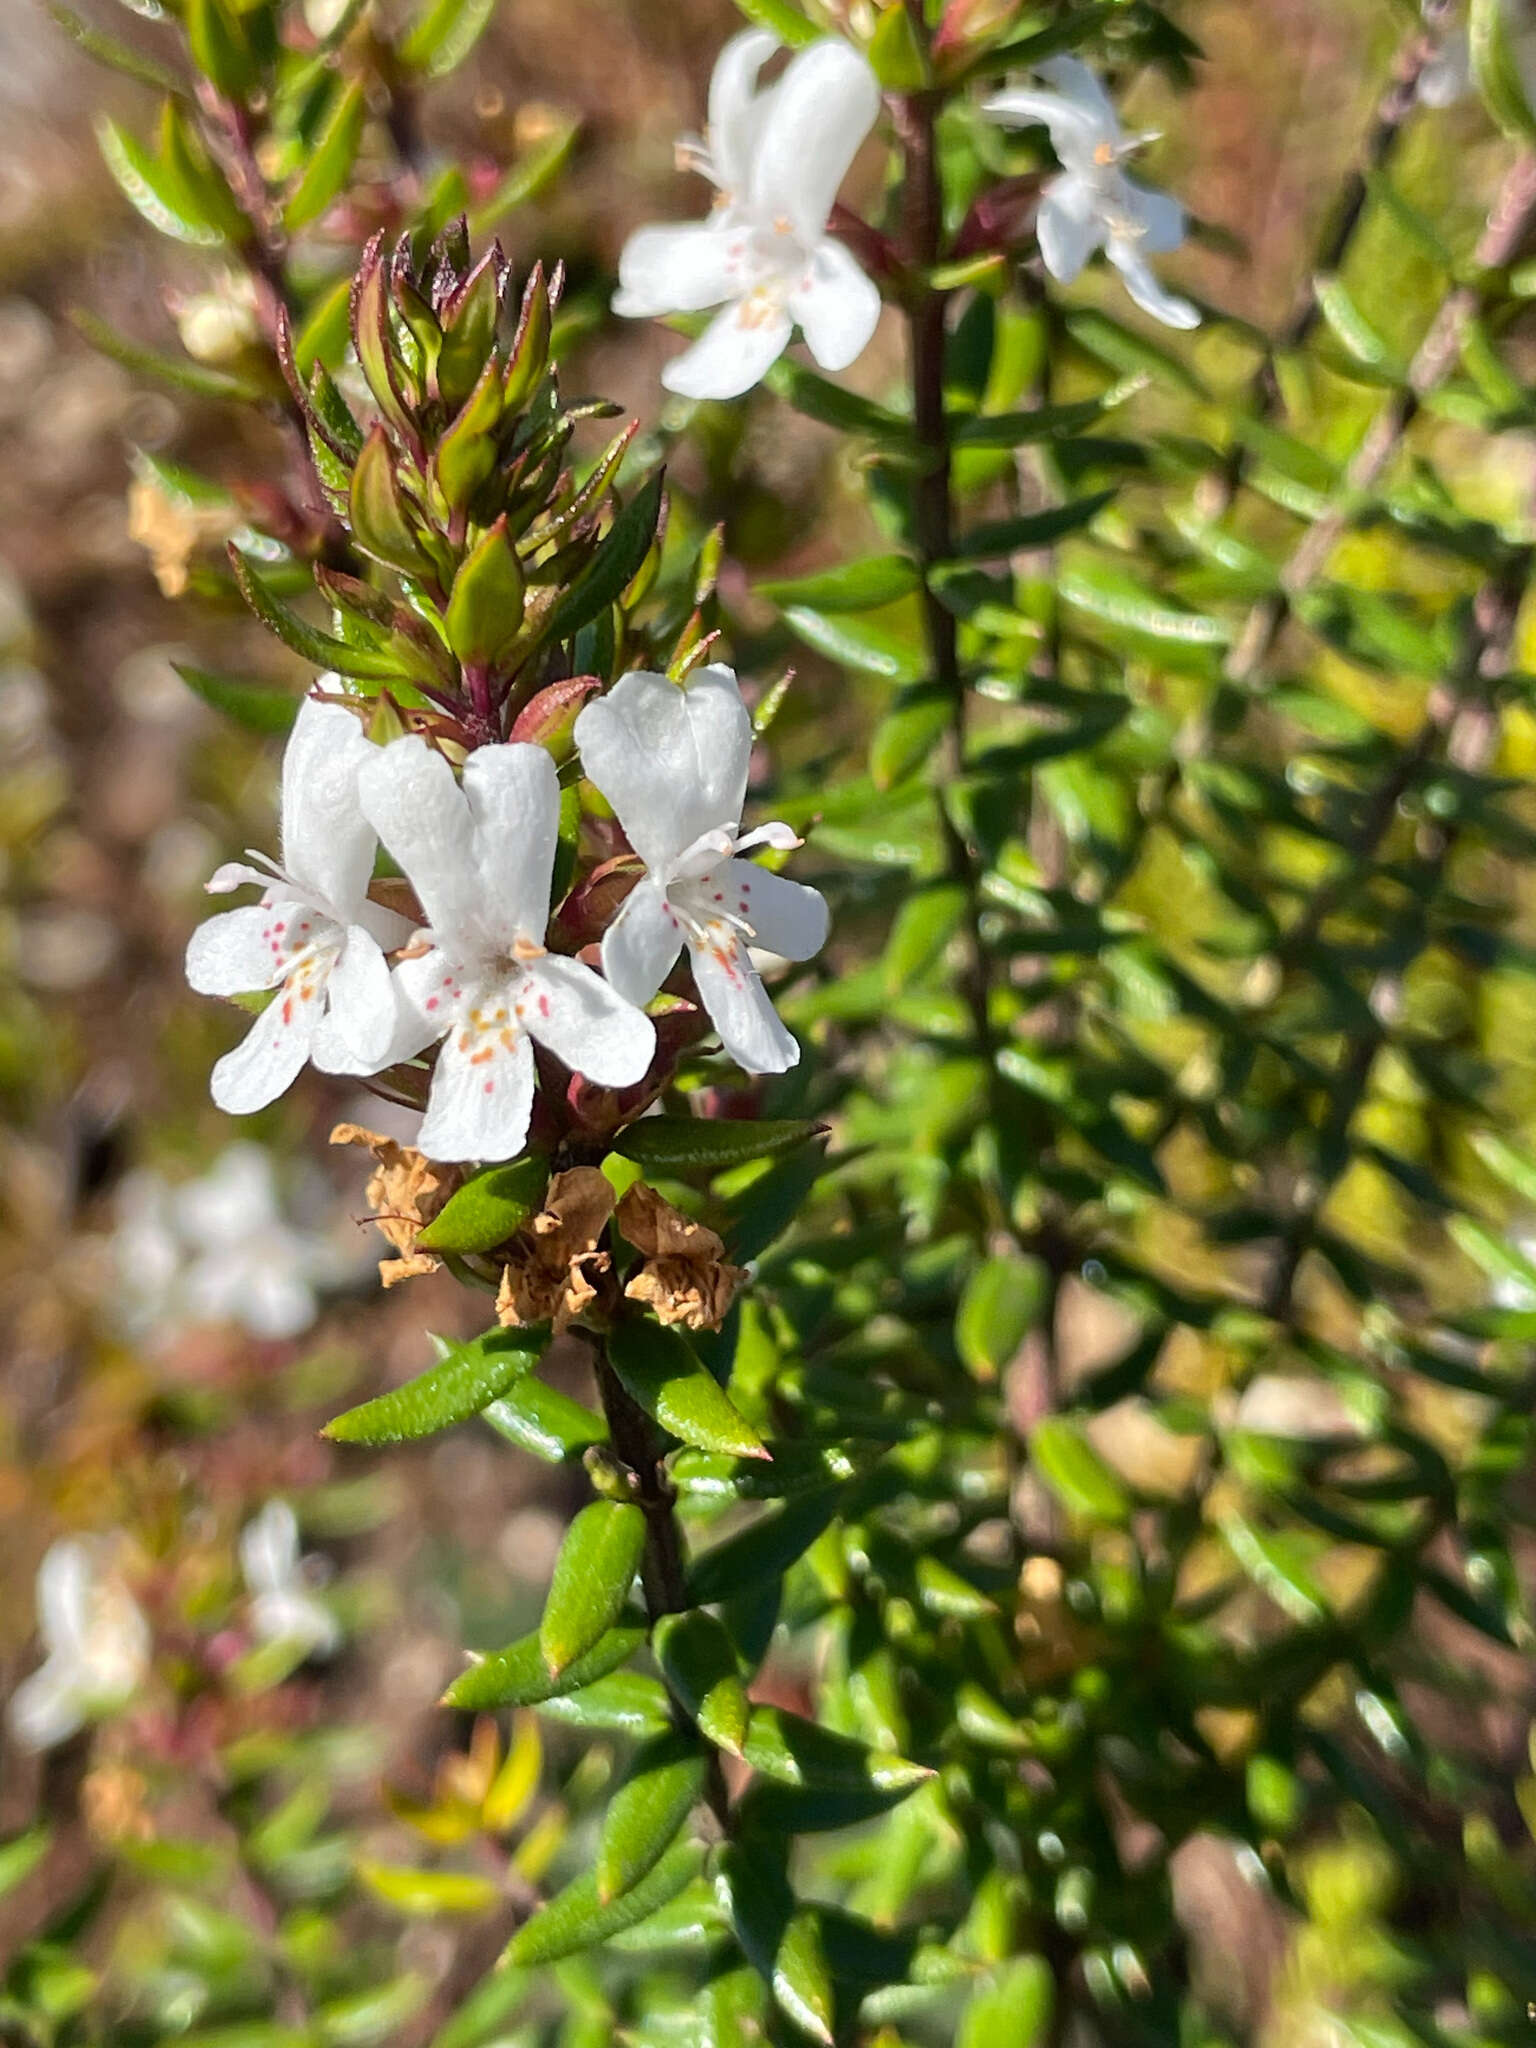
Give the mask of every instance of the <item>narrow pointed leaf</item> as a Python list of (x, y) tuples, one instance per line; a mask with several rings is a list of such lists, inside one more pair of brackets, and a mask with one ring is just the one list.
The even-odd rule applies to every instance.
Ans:
[(663, 1115), (643, 1118), (629, 1126), (613, 1140), (613, 1148), (649, 1172), (661, 1175), (685, 1173), (697, 1169), (718, 1170), (793, 1151), (811, 1138), (825, 1134), (826, 1126), (813, 1121), (767, 1119), (751, 1121)]
[(379, 1445), (422, 1438), (442, 1431), (477, 1414), (538, 1363), (543, 1346), (543, 1333), (494, 1329), (466, 1343), (451, 1345), (440, 1362), (409, 1382), (339, 1416), (325, 1426), (322, 1434), (334, 1441)]
[(680, 1441), (701, 1449), (760, 1459), (770, 1456), (758, 1435), (706, 1369), (680, 1332), (637, 1317), (616, 1323), (609, 1337), (608, 1354), (614, 1370), (636, 1404)]
[(515, 1447), (555, 1465), (578, 1461), (589, 1446), (607, 1441), (608, 1427), (604, 1417), (531, 1374), (515, 1381), (505, 1394), (482, 1411), (482, 1420)]
[(582, 1509), (571, 1523), (557, 1559), (539, 1633), (543, 1658), (551, 1674), (558, 1675), (596, 1644), (618, 1617), (640, 1564), (646, 1537), (645, 1515), (638, 1505), (599, 1500)]
[(731, 1641), (724, 1627), (712, 1616), (698, 1608), (661, 1618), (654, 1627), (652, 1648), (669, 1686), (710, 1742), (740, 1756), (747, 1736), (750, 1707)]
[(467, 1254), (486, 1252), (506, 1242), (536, 1210), (543, 1199), (548, 1179), (548, 1160), (535, 1153), (512, 1163), (488, 1168), (476, 1174), (459, 1188), (415, 1240), (423, 1250)]
[(704, 1858), (701, 1844), (686, 1838), (676, 1842), (639, 1884), (604, 1906), (598, 1899), (595, 1876), (588, 1872), (574, 1881), (521, 1929), (506, 1949), (506, 1962), (519, 1968), (547, 1964), (599, 1944), (611, 1935), (636, 1926), (676, 1896), (697, 1874)]
[(708, 1762), (694, 1735), (672, 1731), (644, 1745), (634, 1756), (629, 1776), (610, 1799), (599, 1836), (594, 1867), (597, 1896), (604, 1905), (633, 1888), (662, 1859), (703, 1794)]
[(574, 1691), (604, 1678), (627, 1662), (646, 1640), (643, 1627), (622, 1625), (608, 1630), (579, 1658), (568, 1664), (558, 1677), (551, 1676), (542, 1654), (537, 1631), (498, 1651), (485, 1656), (454, 1680), (443, 1695), (443, 1704), (475, 1713), (510, 1706), (533, 1706), (562, 1692)]

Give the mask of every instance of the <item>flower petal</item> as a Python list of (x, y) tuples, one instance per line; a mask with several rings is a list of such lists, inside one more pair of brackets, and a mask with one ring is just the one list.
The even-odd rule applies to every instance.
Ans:
[(749, 176), (752, 157), (773, 95), (757, 93), (757, 79), (762, 68), (781, 46), (775, 36), (763, 30), (746, 29), (729, 38), (717, 58), (710, 81), (708, 104), (709, 150), (720, 186), (728, 193), (742, 194)]
[(655, 1053), (655, 1027), (649, 1018), (587, 966), (561, 956), (549, 955), (531, 965), (527, 976), (528, 1005), (525, 1028), (565, 1064), (599, 1086), (621, 1089), (642, 1080)]
[(788, 960), (804, 960), (813, 957), (825, 942), (829, 925), (828, 906), (819, 892), (751, 863), (734, 859), (723, 864), (716, 883), (752, 930), (752, 943)]
[(696, 400), (728, 400), (739, 396), (757, 384), (788, 344), (794, 327), (790, 314), (771, 295), (754, 291), (721, 312), (691, 348), (665, 365), (660, 378), (666, 389)]
[(1111, 106), (1106, 120), (1103, 110), (1054, 91), (1025, 87), (1010, 87), (983, 102), (981, 111), (1003, 125), (1013, 127), (1046, 126), (1056, 155), (1066, 169), (1083, 174), (1092, 173), (1096, 153), (1105, 142), (1113, 149), (1121, 142), (1121, 131)]
[(24, 1749), (37, 1753), (69, 1739), (84, 1723), (85, 1713), (75, 1670), (62, 1659), (51, 1658), (14, 1689), (6, 1709), (7, 1724), (15, 1741)]
[(1070, 171), (1051, 181), (1042, 192), (1037, 221), (1037, 236), (1042, 259), (1049, 274), (1060, 283), (1069, 284), (1077, 278), (1091, 254), (1107, 239), (1095, 191), (1089, 181)]
[(873, 336), (880, 317), (882, 302), (879, 290), (844, 245), (828, 237), (817, 244), (806, 272), (788, 297), (789, 310), (802, 329), (811, 355), (823, 369), (835, 371), (846, 368), (861, 354)]
[(647, 876), (632, 890), (602, 938), (602, 967), (607, 980), (625, 1001), (642, 1005), (652, 1000), (675, 962), (683, 944), (682, 926), (669, 906), (663, 889)]
[(1145, 254), (1168, 254), (1180, 248), (1187, 237), (1187, 214), (1183, 204), (1171, 195), (1124, 177), (1122, 184), (1141, 229), (1138, 239)]
[(463, 788), (474, 826), (474, 851), (480, 886), (480, 924), (495, 946), (509, 948), (520, 938), (542, 943), (548, 925), (551, 881), (559, 828), (558, 772), (549, 753), (539, 745), (518, 742), (478, 748), (465, 760)]
[(271, 1155), (258, 1143), (242, 1141), (227, 1146), (208, 1173), (176, 1190), (172, 1201), (176, 1227), (190, 1246), (218, 1251), (235, 1251), (280, 1221), (280, 1209)]
[[(300, 707), (284, 755), (282, 789), (282, 844), (284, 869), (297, 885), (314, 892), (346, 920), (364, 898), (373, 869), (377, 835), (361, 809), (358, 793), (359, 771), (378, 751), (365, 737), (357, 719), (341, 705), (307, 697)], [(320, 686), (341, 690), (339, 677), (323, 676)]]
[(192, 933), (185, 956), (185, 972), (190, 987), (200, 994), (227, 997), (271, 988), (286, 972), (286, 962), (272, 952), (269, 931), (274, 915), (267, 905), (249, 905), (212, 916)]
[(378, 943), (361, 925), (349, 926), (345, 942), (327, 980), (327, 1006), (315, 1036), (312, 1055), (315, 1065), (324, 1072), (370, 1074), (389, 1064), (399, 1022), (395, 983)]
[(415, 734), (373, 750), (359, 777), (361, 804), (375, 831), (411, 881), (435, 935), (452, 943), (480, 934), (483, 887), (476, 862), (474, 821), (468, 802), (446, 759)]
[(857, 152), (878, 116), (881, 100), (879, 84), (867, 60), (839, 37), (827, 37), (798, 52), (774, 88), (752, 163), (751, 198), (753, 211), (766, 223), (786, 222), (808, 248), (821, 238), (839, 188)]
[(739, 294), (745, 280), (742, 266), (745, 238), (740, 229), (716, 219), (701, 223), (649, 226), (638, 230), (627, 240), (619, 260), (619, 287), (612, 300), (613, 311), (625, 317), (653, 317), (670, 313), (705, 310)]
[(727, 1053), (749, 1074), (781, 1073), (799, 1062), (800, 1046), (779, 1019), (741, 938), (732, 927), (721, 924), (708, 926), (704, 940), (690, 939), (690, 955), (700, 998), (717, 1029)]
[(683, 851), (710, 830), (737, 826), (744, 801), (753, 736), (751, 723), (732, 669), (711, 663), (694, 672), (683, 686), (651, 672), (629, 672), (603, 697), (588, 703), (577, 717), (575, 735), (585, 773), (612, 805), (636, 853), (664, 878)]
[(532, 1045), (522, 1032), (509, 1033), (505, 1045), (500, 1039), (458, 1031), (446, 1041), (432, 1081), (426, 1114), (416, 1141), (420, 1150), (433, 1160), (449, 1163), (483, 1160), (492, 1162), (515, 1158), (524, 1148), (533, 1101), (535, 1074)]
[(303, 1647), (309, 1655), (324, 1657), (335, 1651), (341, 1639), (341, 1631), (335, 1618), (315, 1596), (296, 1584), (256, 1596), (251, 1605), (251, 1626), (258, 1639), (269, 1643), (281, 1642)]
[(1189, 301), (1167, 290), (1155, 276), (1145, 259), (1141, 240), (1111, 236), (1106, 245), (1106, 253), (1119, 272), (1133, 301), (1147, 313), (1167, 326), (1188, 331), (1201, 325), (1201, 313)]
[(96, 1574), (91, 1551), (85, 1543), (72, 1537), (55, 1540), (40, 1562), (36, 1579), (36, 1597), (39, 1631), (49, 1650), (67, 1658), (79, 1658), (87, 1638), (92, 1589)]
[(273, 1499), (243, 1528), (239, 1540), (239, 1555), (242, 1572), (249, 1590), (254, 1593), (274, 1591), (284, 1586), (297, 1568), (299, 1557), (298, 1527), (292, 1508), (285, 1500)]
[(255, 1020), (243, 1043), (219, 1060), (211, 1073), (210, 1090), (214, 1104), (230, 1115), (251, 1114), (273, 1102), (290, 1087), (307, 1060), (321, 1019), (320, 1005), (312, 999), (306, 1003), (284, 988)]

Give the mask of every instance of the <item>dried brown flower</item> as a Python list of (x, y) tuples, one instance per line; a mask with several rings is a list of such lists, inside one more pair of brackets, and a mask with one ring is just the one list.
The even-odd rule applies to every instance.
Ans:
[(438, 1269), (439, 1257), (416, 1249), (416, 1235), (439, 1213), (462, 1179), (459, 1169), (434, 1162), (415, 1149), (354, 1124), (338, 1124), (329, 1135), (331, 1144), (365, 1144), (373, 1153), (377, 1163), (364, 1191), (376, 1226), (401, 1256), (380, 1260), (380, 1278), (385, 1288)]
[(169, 599), (183, 595), (188, 587), (190, 559), (201, 544), (226, 540), (239, 523), (239, 515), (232, 507), (221, 505), (198, 505), (174, 497), (148, 475), (135, 478), (128, 488), (128, 536), (147, 550), (159, 589)]
[(643, 1182), (636, 1182), (618, 1204), (617, 1218), (624, 1237), (642, 1253), (642, 1264), (625, 1285), (625, 1296), (647, 1305), (664, 1325), (682, 1324), (693, 1330), (720, 1328), (746, 1272), (725, 1261), (723, 1240), (706, 1226), (684, 1215)]
[(518, 1233), (509, 1249), (497, 1298), (498, 1317), (503, 1324), (518, 1326), (550, 1321), (557, 1332), (585, 1311), (610, 1284), (611, 1256), (597, 1248), (615, 1204), (614, 1191), (600, 1170), (581, 1166), (553, 1176), (546, 1191), (545, 1206)]

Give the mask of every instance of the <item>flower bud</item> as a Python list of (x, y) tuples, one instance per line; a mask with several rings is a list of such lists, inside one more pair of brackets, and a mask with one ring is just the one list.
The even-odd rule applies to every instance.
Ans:
[(499, 519), (465, 559), (455, 578), (446, 616), (447, 636), (455, 654), (467, 667), (493, 665), (516, 638), (523, 619), (525, 584), (523, 570), (503, 519)]
[(410, 576), (431, 575), (435, 566), (425, 549), (396, 476), (391, 446), (383, 425), (375, 423), (353, 470), (349, 504), (351, 527), (360, 546), (374, 558)]

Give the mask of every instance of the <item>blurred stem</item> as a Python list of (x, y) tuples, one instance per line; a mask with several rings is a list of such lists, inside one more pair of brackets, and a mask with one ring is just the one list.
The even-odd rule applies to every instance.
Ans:
[(923, 611), (932, 676), (948, 698), (949, 718), (936, 760), (935, 802), (948, 879), (961, 889), (968, 958), (960, 981), (978, 1051), (986, 1063), (989, 1094), (997, 1104), (996, 1048), (990, 1014), (990, 968), (980, 931), (981, 903), (979, 867), (946, 801), (965, 768), (968, 698), (958, 655), (957, 622), (932, 590), (931, 571), (954, 554), (952, 464), (945, 404), (946, 293), (931, 286), (926, 275), (943, 257), (943, 211), (935, 144), (938, 95), (918, 92), (893, 102), (904, 167), (902, 198), (905, 259), (912, 273), (905, 304), (909, 332), (915, 432), (922, 460), (913, 488), (914, 536), (923, 582)]
[(664, 1615), (684, 1611), (689, 1604), (680, 1535), (675, 1518), (676, 1493), (663, 1470), (654, 1433), (648, 1417), (632, 1399), (609, 1363), (605, 1347), (598, 1348), (597, 1381), (613, 1450), (635, 1477), (638, 1504), (645, 1514), (647, 1534), (641, 1574), (648, 1614), (653, 1623)]

